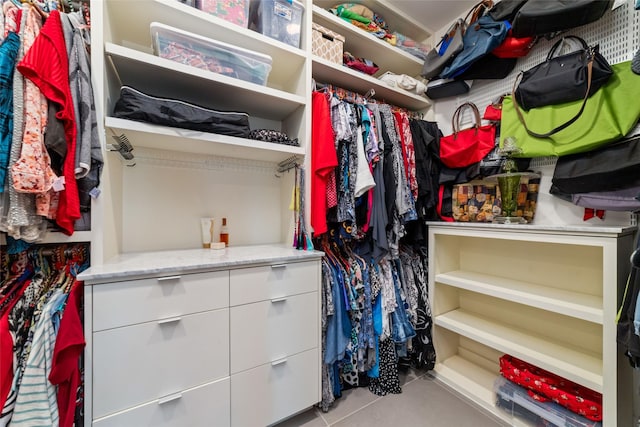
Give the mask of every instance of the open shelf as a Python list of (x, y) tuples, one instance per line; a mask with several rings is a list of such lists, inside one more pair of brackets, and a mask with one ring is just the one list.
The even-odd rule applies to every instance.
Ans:
[(380, 69), (378, 73), (381, 74), (387, 71), (392, 71), (397, 74), (406, 74), (412, 77), (417, 77), (421, 72), (424, 60), (414, 56), (384, 41), (349, 23), (318, 6), (313, 5), (313, 21), (341, 35), (345, 36), (344, 51), (348, 51), (355, 56), (362, 57), (372, 60)]
[(532, 427), (526, 421), (510, 415), (496, 407), (495, 400), (494, 383), (498, 375), (481, 367), (459, 355), (454, 355), (437, 364), (434, 368), (436, 379), (464, 396), (493, 414), (510, 425), (516, 427)]
[[(77, 231), (73, 233), (73, 235), (69, 236), (61, 232), (48, 231), (42, 240), (35, 243), (40, 244), (55, 244), (66, 243), (91, 242), (91, 231)], [(6, 239), (5, 234), (0, 234), (0, 245), (6, 245)]]
[[(295, 70), (299, 70), (305, 61), (305, 52), (299, 49), (229, 22), (225, 20), (186, 5), (176, 0), (137, 0), (131, 3), (114, 2), (106, 4), (111, 28), (111, 38), (105, 41), (123, 45), (136, 45), (150, 50), (152, 46), (150, 27), (151, 22), (158, 22), (188, 31), (223, 42), (269, 55), (273, 58), (274, 68), (270, 77), (275, 81), (284, 80)], [(276, 63), (282, 66), (276, 67)]]
[(370, 89), (375, 89), (375, 94), (374, 98), (379, 99), (394, 105), (412, 110), (419, 110), (428, 108), (431, 104), (427, 98), (401, 89), (390, 87), (384, 82), (376, 78), (314, 55), (312, 65), (313, 75), (316, 80), (323, 83), (330, 83), (352, 91), (360, 93), (364, 95)]
[(244, 111), (267, 119), (282, 120), (305, 105), (305, 96), (297, 95), (189, 66), (129, 48), (108, 43), (104, 46), (106, 54), (110, 57), (121, 84), (131, 86), (150, 95), (176, 98), (211, 108), (224, 106), (226, 111)]
[[(363, 4), (381, 16), (383, 16), (385, 21), (391, 30), (397, 31), (411, 38), (416, 41), (426, 41), (431, 35), (430, 31), (425, 28), (424, 24), (416, 21), (410, 16), (398, 13), (398, 8), (384, 0), (361, 0), (356, 3)], [(313, 3), (318, 7), (325, 9), (332, 7), (339, 3), (332, 0), (314, 0)]]
[(501, 277), (487, 274), (468, 271), (457, 270), (435, 275), (437, 283), (443, 284), (515, 302), (596, 323), (603, 324), (603, 318), (602, 297), (584, 294)]
[(500, 351), (525, 360), (541, 368), (549, 371), (599, 392), (603, 390), (602, 358), (587, 352), (583, 349), (572, 348), (566, 343), (554, 341), (547, 337), (540, 337), (481, 316), (461, 309), (456, 309), (435, 317), (435, 325), (449, 330)]
[(304, 155), (304, 148), (235, 137), (156, 125), (111, 117), (106, 117), (105, 126), (111, 129), (117, 134), (122, 134), (126, 135), (133, 147), (141, 147), (173, 151), (204, 154), (245, 159), (279, 162), (293, 155)]

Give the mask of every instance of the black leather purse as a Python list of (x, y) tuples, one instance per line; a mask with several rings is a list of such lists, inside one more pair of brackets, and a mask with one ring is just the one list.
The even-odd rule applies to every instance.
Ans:
[[(598, 46), (589, 47), (582, 38), (574, 36), (567, 36), (555, 43), (549, 52), (545, 61), (522, 73), (522, 77), (515, 90), (515, 98), (519, 106), (526, 110), (543, 106), (560, 104), (586, 98), (594, 93), (609, 80), (613, 73), (611, 67), (607, 61), (598, 51)], [(578, 41), (583, 48), (563, 55), (555, 56), (560, 47), (566, 39), (572, 39)], [(591, 75), (589, 75), (589, 64), (591, 64)]]
[(598, 20), (613, 6), (613, 0), (528, 0), (517, 12), (512, 22), (512, 36), (517, 37), (523, 37), (550, 34), (584, 25)]

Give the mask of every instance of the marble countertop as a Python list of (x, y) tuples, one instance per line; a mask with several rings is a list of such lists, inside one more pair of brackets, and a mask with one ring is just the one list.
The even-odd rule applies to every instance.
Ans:
[(434, 227), (460, 227), (474, 229), (484, 229), (493, 231), (502, 230), (516, 231), (532, 233), (541, 232), (553, 232), (580, 235), (625, 235), (634, 232), (637, 227), (633, 226), (608, 226), (586, 225), (570, 225), (566, 224), (562, 225), (552, 224), (548, 225), (542, 224), (505, 224), (483, 223), (459, 222), (447, 222), (429, 221), (427, 224)]
[(108, 261), (104, 265), (93, 266), (78, 275), (78, 279), (82, 280), (90, 284), (100, 282), (124, 280), (146, 276), (167, 275), (215, 269), (261, 264), (302, 261), (321, 258), (325, 253), (318, 251), (309, 251), (299, 250), (283, 245), (257, 245), (255, 246), (234, 246), (219, 250), (205, 249), (194, 249), (131, 253), (122, 254)]

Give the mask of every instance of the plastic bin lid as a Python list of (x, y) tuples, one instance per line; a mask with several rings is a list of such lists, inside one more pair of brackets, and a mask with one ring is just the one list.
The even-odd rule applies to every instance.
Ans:
[(272, 57), (268, 55), (257, 52), (230, 44), (189, 32), (173, 27), (157, 22), (152, 22), (150, 25), (151, 35), (154, 42), (154, 49), (159, 50), (157, 44), (158, 36), (163, 35), (176, 35), (182, 38), (188, 38), (195, 42), (198, 42), (207, 45), (211, 45), (223, 48), (230, 51), (254, 58), (262, 62), (267, 62), (270, 66), (272, 62)]

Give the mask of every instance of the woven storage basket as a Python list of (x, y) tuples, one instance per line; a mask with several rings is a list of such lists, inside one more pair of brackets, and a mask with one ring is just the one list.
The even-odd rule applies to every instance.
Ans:
[(345, 39), (343, 36), (327, 29), (319, 24), (312, 23), (312, 53), (315, 55), (335, 63), (342, 64), (343, 60), (343, 46)]

